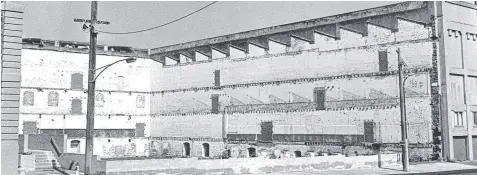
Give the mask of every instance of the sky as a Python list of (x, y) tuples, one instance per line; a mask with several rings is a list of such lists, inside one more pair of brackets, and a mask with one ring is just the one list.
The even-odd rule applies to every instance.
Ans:
[[(189, 17), (167, 26), (149, 31), (135, 34), (121, 35), (98, 34), (98, 44), (104, 44), (112, 46), (130, 46), (136, 48), (155, 48), (185, 42), (235, 33), (267, 27), (306, 20), (396, 3), (389, 1), (348, 1), (307, 1), (296, 2), (278, 1), (219, 1), (211, 6)], [(111, 32), (122, 32), (135, 31), (160, 25), (179, 18), (207, 5), (212, 1), (169, 1), (165, 2), (153, 1), (98, 1), (98, 20), (109, 21), (110, 25), (102, 25), (95, 27), (99, 30)], [(57, 40), (89, 42), (89, 33), (82, 30), (83, 23), (74, 22), (74, 18), (90, 19), (90, 13), (91, 3), (87, 1), (31, 1), (23, 3), (25, 7), (23, 33), (23, 38), (40, 38), (50, 40)]]

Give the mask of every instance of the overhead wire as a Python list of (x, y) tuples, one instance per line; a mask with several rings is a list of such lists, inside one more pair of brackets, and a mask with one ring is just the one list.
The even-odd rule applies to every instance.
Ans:
[(131, 34), (143, 32), (156, 29), (162, 27), (163, 27), (181, 20), (190, 16), (205, 9), (206, 8), (214, 4), (219, 1), (215, 1), (197, 10), (182, 17), (161, 25), (150, 28), (145, 29), (141, 30), (134, 31), (128, 32), (110, 32), (97, 30), (95, 31), (99, 33), (110, 34)]

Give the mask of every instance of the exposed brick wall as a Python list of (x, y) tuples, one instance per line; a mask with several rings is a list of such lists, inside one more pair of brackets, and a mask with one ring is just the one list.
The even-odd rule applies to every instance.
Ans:
[(225, 145), (224, 142), (210, 141), (200, 141), (186, 140), (182, 141), (176, 140), (152, 140), (151, 145), (151, 157), (179, 157), (184, 156), (184, 146), (183, 148), (184, 143), (189, 143), (190, 147), (190, 157), (203, 157), (203, 144), (205, 143), (209, 144), (209, 157), (213, 158), (217, 158), (222, 156), (225, 149)]

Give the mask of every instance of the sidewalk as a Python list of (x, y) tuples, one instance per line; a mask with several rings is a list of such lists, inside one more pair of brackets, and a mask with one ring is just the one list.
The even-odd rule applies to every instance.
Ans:
[(390, 174), (449, 174), (456, 173), (454, 174), (473, 173), (477, 173), (477, 166), (471, 165), (467, 165), (460, 163), (441, 162), (443, 163), (435, 163), (412, 165), (409, 166), (410, 172), (402, 172), (402, 165), (386, 166), (382, 168), (353, 169), (347, 170), (333, 170), (310, 172), (293, 172), (271, 173), (266, 175), (283, 175), (287, 174), (294, 175), (321, 175), (340, 174), (344, 175), (353, 174), (367, 175)]

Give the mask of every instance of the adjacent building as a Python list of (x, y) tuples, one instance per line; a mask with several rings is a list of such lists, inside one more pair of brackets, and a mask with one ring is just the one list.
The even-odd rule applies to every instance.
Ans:
[[(22, 69), (20, 108), (20, 122), (19, 133), (24, 135), (29, 134), (68, 134), (67, 152), (85, 153), (85, 136), (87, 99), (88, 43), (82, 43), (66, 41), (55, 41), (30, 38), (23, 38)], [(124, 153), (127, 145), (137, 139), (149, 136), (150, 100), (150, 66), (152, 61), (147, 59), (147, 51), (127, 47), (111, 46), (98, 46), (97, 68), (107, 65), (119, 60), (131, 57), (137, 58), (136, 62), (132, 63), (120, 62), (106, 69), (96, 80), (95, 125), (95, 142), (94, 153), (106, 157), (116, 152), (106, 145), (124, 145), (122, 151), (119, 150), (117, 154)]]

